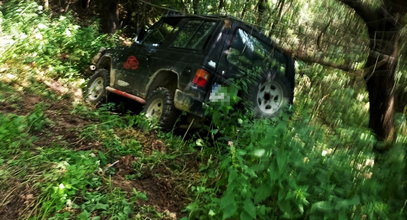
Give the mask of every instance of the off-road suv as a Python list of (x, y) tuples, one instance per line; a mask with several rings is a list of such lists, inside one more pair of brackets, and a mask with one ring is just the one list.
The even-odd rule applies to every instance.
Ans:
[(203, 116), (203, 106), (214, 98), (221, 98), (215, 95), (221, 86), (237, 79), (248, 79), (245, 87), (239, 94), (256, 117), (272, 117), (280, 112), (287, 106), (292, 103), (294, 86), (294, 63), (293, 59), (279, 50), (275, 43), (262, 34), (255, 28), (234, 18), (226, 16), (190, 16), (172, 15), (163, 17), (147, 31), (140, 32), (133, 45), (100, 51), (93, 60), (95, 73), (90, 79), (85, 94), (86, 101), (97, 105), (106, 99), (107, 94), (114, 93), (134, 100), (145, 105), (143, 110), (148, 117), (156, 117), (164, 128), (168, 128), (172, 126), (179, 112), (184, 111), (197, 116)]

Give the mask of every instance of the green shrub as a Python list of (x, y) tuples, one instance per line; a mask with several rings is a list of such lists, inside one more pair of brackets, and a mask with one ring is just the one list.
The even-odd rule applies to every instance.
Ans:
[(28, 124), (26, 118), (21, 116), (13, 115), (0, 114), (0, 156), (6, 156), (10, 153), (14, 153), (18, 152), (20, 148), (26, 147), (30, 145), (31, 141), (28, 134)]

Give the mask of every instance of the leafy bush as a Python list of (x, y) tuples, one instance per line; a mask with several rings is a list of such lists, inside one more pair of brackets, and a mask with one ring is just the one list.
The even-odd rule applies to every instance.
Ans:
[(6, 156), (10, 153), (14, 152), (14, 153), (19, 151), (19, 148), (27, 147), (30, 143), (30, 139), (28, 133), (27, 134), (28, 128), (28, 124), (26, 118), (21, 116), (11, 115), (0, 114), (0, 156)]
[(50, 163), (54, 165), (44, 174), (42, 181), (38, 182), (38, 186), (42, 192), (42, 198), (40, 214), (43, 218), (51, 216), (57, 212), (63, 210), (70, 210), (76, 208), (76, 204), (75, 197), (86, 192), (89, 189), (93, 189), (101, 185), (101, 177), (97, 174), (100, 166), (99, 158), (93, 153), (82, 151), (77, 152), (63, 148), (56, 147), (43, 150), (40, 155), (36, 158), (38, 164)]
[(0, 114), (0, 156), (6, 156), (9, 154), (15, 154), (19, 152), (23, 149), (27, 147), (31, 146), (31, 143), (35, 138), (30, 135), (30, 132), (38, 131), (48, 124), (49, 120), (44, 116), (43, 108), (43, 104), (39, 103), (41, 104), (36, 105), (33, 112), (25, 116), (20, 116), (12, 114)]

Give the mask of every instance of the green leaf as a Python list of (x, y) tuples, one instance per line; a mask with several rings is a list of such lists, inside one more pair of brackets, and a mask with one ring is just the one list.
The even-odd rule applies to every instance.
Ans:
[(280, 200), (282, 201), (278, 201), (277, 203), (279, 207), (283, 212), (285, 217), (287, 218), (291, 218), (292, 214), (293, 216), (290, 200)]
[(108, 164), (107, 163), (107, 158), (105, 154), (101, 151), (98, 151), (98, 155), (100, 159), (102, 165)]
[(109, 206), (110, 205), (99, 203), (98, 203), (93, 206), (94, 210), (107, 210)]
[(248, 199), (247, 198), (244, 202), (243, 210), (250, 216), (250, 219), (255, 219), (256, 217), (256, 208), (252, 201), (253, 200)]
[(255, 203), (258, 203), (263, 201), (271, 195), (272, 191), (271, 186), (268, 184), (263, 184), (255, 190), (255, 195), (254, 199)]
[(90, 218), (90, 213), (85, 210), (84, 211), (80, 213), (77, 217), (77, 218), (81, 220), (85, 220)]
[(236, 203), (234, 194), (226, 192), (228, 193), (221, 199), (220, 204), (221, 209), (223, 212), (223, 214), (222, 219), (226, 219), (231, 217), (235, 215), (237, 211), (237, 205)]
[(253, 155), (257, 157), (263, 157), (265, 153), (265, 149), (257, 149), (253, 151)]
[(231, 186), (232, 186), (236, 185), (235, 180), (237, 179), (238, 175), (235, 169), (232, 168), (230, 169), (229, 170), (228, 185)]
[(244, 211), (240, 213), (240, 220), (252, 220), (253, 218), (246, 212)]
[(208, 213), (209, 216), (215, 216), (216, 214), (211, 208)]
[(331, 206), (330, 202), (326, 201), (318, 201), (320, 202), (313, 203), (311, 207), (311, 212), (322, 211), (322, 212), (326, 212), (332, 210), (332, 206)]
[(284, 155), (280, 155), (278, 156), (277, 157), (277, 163), (278, 171), (281, 172), (286, 172), (287, 161), (287, 157)]
[(338, 210), (344, 209), (350, 206), (356, 205), (360, 203), (360, 200), (358, 196), (355, 196), (351, 199), (347, 199), (336, 202), (335, 209)]
[(297, 206), (298, 210), (301, 215), (304, 213), (304, 208), (303, 204), (297, 204)]
[(196, 145), (200, 147), (204, 146), (204, 141), (201, 139), (197, 139), (195, 143), (196, 143)]

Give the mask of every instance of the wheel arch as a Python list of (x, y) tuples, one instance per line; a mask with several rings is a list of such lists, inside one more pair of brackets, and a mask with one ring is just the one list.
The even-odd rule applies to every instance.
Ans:
[(165, 87), (169, 89), (170, 91), (175, 92), (176, 89), (179, 88), (179, 75), (175, 71), (167, 69), (163, 69), (156, 72), (148, 83), (147, 85), (146, 96), (150, 93), (155, 89), (159, 87)]
[(110, 71), (112, 63), (111, 60), (112, 60), (109, 54), (106, 54), (102, 56), (99, 60), (97, 64), (97, 68), (101, 68), (106, 69), (109, 71)]
[(105, 69), (109, 72), (110, 86), (113, 86), (113, 84), (115, 81), (115, 72), (112, 66), (112, 59), (110, 55), (111, 54), (104, 54), (98, 61), (96, 67), (97, 65), (97, 69)]

